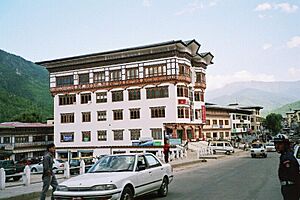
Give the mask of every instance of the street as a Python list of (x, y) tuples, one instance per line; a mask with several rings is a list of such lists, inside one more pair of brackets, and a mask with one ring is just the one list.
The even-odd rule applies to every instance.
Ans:
[[(210, 161), (204, 164), (202, 163), (192, 169), (176, 172), (174, 182), (169, 187), (169, 193), (165, 200), (194, 200), (198, 199), (221, 200), (263, 200), (267, 199), (278, 200), (282, 199), (280, 191), (280, 187), (277, 175), (278, 160), (279, 156), (276, 152), (269, 153), (267, 158), (251, 158), (249, 152), (245, 152), (242, 156), (222, 159), (223, 160)], [(160, 199), (153, 194), (138, 198), (140, 200)]]
[[(169, 187), (169, 194), (164, 200), (228, 200), (264, 200), (268, 199), (277, 200), (281, 200), (282, 198), (280, 191), (280, 187), (277, 175), (277, 171), (279, 155), (275, 152), (268, 153), (268, 158), (251, 158), (249, 150), (238, 155), (234, 154), (221, 159), (211, 160), (198, 164), (175, 169), (174, 174), (175, 178)], [(155, 193), (137, 198), (136, 200), (159, 200)]]

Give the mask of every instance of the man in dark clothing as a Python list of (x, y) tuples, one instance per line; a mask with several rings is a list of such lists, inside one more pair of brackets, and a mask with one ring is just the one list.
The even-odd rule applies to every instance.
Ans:
[(52, 199), (54, 199), (53, 194), (53, 193), (56, 189), (58, 184), (54, 173), (52, 170), (54, 161), (53, 160), (54, 155), (55, 151), (55, 146), (52, 142), (51, 144), (47, 145), (47, 151), (44, 156), (43, 159), (43, 173), (42, 177), (43, 183), (42, 194), (41, 192), (40, 200), (45, 200), (47, 191), (48, 191), (50, 185), (51, 185), (53, 189), (52, 194)]
[(296, 159), (293, 154), (293, 152), (290, 147), (290, 143), (287, 137), (283, 135), (278, 135), (274, 140), (276, 151), (281, 154), (280, 157), (280, 161), (279, 165), (278, 174), (281, 185), (281, 192), (283, 196), (284, 200), (299, 200), (300, 198), (300, 178), (299, 165)]

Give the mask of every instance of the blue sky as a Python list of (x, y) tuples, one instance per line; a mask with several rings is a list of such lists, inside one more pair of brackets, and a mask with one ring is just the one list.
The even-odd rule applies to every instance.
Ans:
[(110, 0), (53, 0), (49, 1), (43, 0), (0, 0), (0, 49), (19, 55), (32, 62), (118, 49), (180, 39), (185, 40), (195, 39), (201, 44), (200, 53), (209, 51), (215, 56), (213, 65), (209, 66), (207, 70), (207, 89), (209, 90), (217, 88), (234, 81), (258, 80), (263, 81), (289, 81), (300, 80), (300, 1), (294, 0), (274, 0), (270, 1), (248, 0), (134, 0), (127, 1), (123, 0), (116, 1)]

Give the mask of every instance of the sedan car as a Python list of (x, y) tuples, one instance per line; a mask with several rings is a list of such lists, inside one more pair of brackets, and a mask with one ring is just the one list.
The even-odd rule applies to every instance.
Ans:
[(251, 148), (250, 150), (252, 159), (253, 158), (260, 156), (264, 158), (268, 157), (267, 156), (267, 154), (264, 144), (258, 142), (254, 142), (256, 143), (253, 143)]
[(267, 151), (270, 152), (275, 152), (276, 150), (274, 142), (270, 142), (265, 144), (266, 148)]
[(57, 190), (53, 193), (56, 200), (73, 199), (99, 199), (122, 200), (132, 200), (134, 197), (157, 191), (159, 196), (167, 196), (169, 183), (173, 180), (173, 172), (170, 164), (164, 164), (154, 155), (150, 153), (143, 154), (121, 154), (105, 156), (98, 160), (87, 173), (72, 178), (58, 185)]

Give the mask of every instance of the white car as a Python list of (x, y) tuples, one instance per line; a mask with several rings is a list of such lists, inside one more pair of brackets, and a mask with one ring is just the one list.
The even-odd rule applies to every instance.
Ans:
[(274, 142), (269, 142), (265, 144), (266, 150), (268, 152), (276, 152), (276, 150)]
[(209, 142), (208, 146), (212, 149), (214, 154), (216, 154), (218, 152), (222, 152), (227, 154), (234, 153), (234, 149), (232, 145), (227, 141), (212, 141), (210, 142)]
[(79, 175), (59, 184), (54, 194), (55, 199), (99, 199), (122, 200), (131, 200), (138, 196), (157, 191), (159, 196), (167, 196), (169, 183), (173, 180), (173, 174), (171, 165), (162, 163), (157, 157), (150, 153), (146, 153), (144, 154), (123, 154), (111, 155), (103, 157), (97, 162), (92, 167), (86, 174)]
[(54, 159), (53, 168), (54, 172), (56, 173), (60, 172), (63, 173), (64, 171), (65, 165), (65, 161), (58, 159)]
[(260, 143), (254, 143), (250, 146), (252, 146), (250, 150), (251, 156), (253, 158), (260, 156), (266, 158), (267, 156), (267, 152), (265, 148), (264, 144)]
[[(64, 172), (64, 170), (65, 162), (63, 160), (55, 159), (54, 160), (53, 167), (53, 171), (56, 173), (60, 172)], [(38, 162), (40, 163), (30, 165), (30, 168), (31, 172), (36, 173), (42, 173), (43, 171), (43, 164), (42, 162)]]
[(40, 163), (30, 165), (30, 168), (31, 172), (35, 173), (39, 173), (43, 172), (43, 166), (42, 162), (38, 162)]

